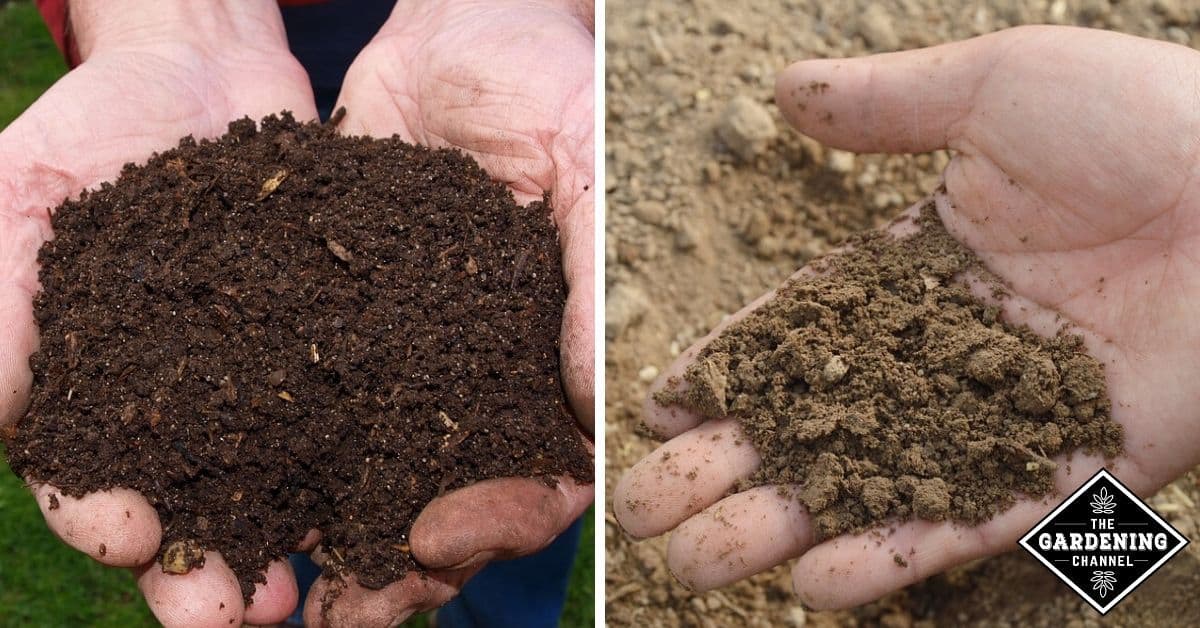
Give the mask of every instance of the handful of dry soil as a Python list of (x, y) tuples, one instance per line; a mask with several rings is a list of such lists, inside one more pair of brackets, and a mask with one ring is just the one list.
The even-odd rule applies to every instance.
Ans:
[(56, 237), (40, 250), (42, 291), (34, 303), (43, 341), (31, 364), (35, 377), (31, 408), (7, 443), (13, 469), (22, 476), (52, 483), (71, 496), (118, 486), (137, 489), (155, 506), (163, 525), (162, 568), (179, 573), (201, 564), (203, 550), (219, 550), (238, 577), (247, 600), (268, 561), (283, 556), (313, 528), (321, 529), (330, 573), (352, 572), (364, 586), (383, 587), (417, 568), (407, 538), (422, 507), (440, 494), (480, 480), (512, 476), (592, 482), (592, 463), (567, 408), (559, 376), (559, 337), (565, 293), (557, 235), (544, 202), (518, 208), (508, 190), (462, 153), (414, 146), (397, 140), (343, 137), (327, 126), (297, 123), (288, 114), (263, 120), (261, 132), (249, 118), (234, 122), (219, 141), (184, 142), (139, 167), (127, 166), (120, 179), (59, 208), (53, 219)]
[(790, 282), (775, 297), (709, 343), (683, 375), (687, 387), (659, 392), (659, 403), (683, 405), (709, 418), (735, 416), (763, 460), (753, 484), (799, 485), (798, 498), (810, 511), (819, 539), (866, 529), (890, 520), (953, 520), (974, 525), (1013, 505), (1018, 492), (1033, 496), (1045, 495), (1053, 488), (1054, 456), (1080, 448), (1113, 457), (1122, 451), (1123, 429), (1112, 420), (1102, 365), (1084, 352), (1080, 337), (1065, 332), (1048, 339), (1000, 320), (998, 308), (987, 306), (954, 279), (969, 270), (999, 285), (974, 256), (947, 233), (931, 203), (920, 212), (918, 233), (900, 239), (882, 231), (865, 232), (849, 240), (847, 251), (825, 258), (822, 276)]

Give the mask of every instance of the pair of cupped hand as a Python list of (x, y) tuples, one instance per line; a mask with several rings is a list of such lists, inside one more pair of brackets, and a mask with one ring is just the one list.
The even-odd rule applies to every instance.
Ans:
[[(207, 3), (80, 2), (71, 2), (74, 34), (82, 61), (0, 134), (0, 330), (0, 425), (15, 421), (26, 409), (32, 376), (27, 361), (39, 342), (31, 302), (38, 288), (37, 250), (52, 235), (47, 208), (117, 175), (124, 164), (174, 146), (182, 136), (213, 137), (224, 133), (230, 120), (291, 110), (299, 121), (318, 117), (307, 75), (289, 51), (279, 9), (272, 0), (225, 0)], [(340, 131), (464, 149), (523, 203), (551, 192), (569, 290), (563, 326), (562, 364), (567, 393), (585, 432), (593, 421), (593, 48), (592, 17), (570, 2), (446, 1), (402, 2), (348, 71), (338, 104), (348, 109)], [(427, 579), (414, 575), (376, 592), (351, 584), (324, 614), (320, 602), (329, 582), (319, 579), (305, 605), (306, 625), (386, 626), (446, 602), (489, 560), (528, 554), (543, 548), (587, 509), (594, 490), (565, 478), (552, 490), (534, 480), (512, 478), (483, 482), (439, 498), (424, 510), (410, 534), (414, 556), (431, 570)], [(151, 609), (165, 626), (219, 626), (280, 623), (300, 604), (294, 574), (285, 560), (271, 563), (249, 606), (244, 604), (236, 579), (217, 553), (207, 553), (205, 566), (184, 575), (167, 575), (153, 562), (162, 534), (157, 514), (141, 495), (121, 488), (77, 499), (58, 496), (59, 508), (49, 510), (50, 485), (32, 487), (50, 528), (64, 541), (105, 564), (132, 568)], [(318, 545), (314, 534), (298, 549), (309, 551)]]
[[(1012, 295), (1000, 304), (1006, 319), (1051, 336), (1062, 326), (1057, 311), (1083, 335), (1087, 350), (1104, 363), (1114, 419), (1125, 427), (1125, 455), (1112, 462), (1079, 453), (1058, 469), (1056, 488), (1066, 495), (1104, 465), (1139, 494), (1150, 494), (1200, 462), (1200, 321), (1200, 53), (1184, 47), (1099, 31), (1060, 27), (1024, 27), (945, 46), (855, 59), (804, 61), (789, 67), (777, 80), (776, 101), (785, 117), (801, 131), (830, 146), (860, 152), (905, 153), (949, 149), (955, 153), (944, 174), (946, 193), (936, 196), (937, 210), (950, 232), (1011, 286)], [(1026, 500), (980, 526), (968, 528), (949, 522), (908, 521), (883, 538), (847, 535), (817, 542), (806, 510), (771, 485), (729, 494), (761, 461), (733, 419), (707, 421), (677, 408), (663, 408), (650, 401), (644, 412), (648, 426), (670, 440), (624, 475), (615, 491), (613, 507), (621, 526), (634, 537), (652, 537), (674, 529), (666, 552), (669, 568), (685, 585), (701, 591), (720, 587), (793, 559), (792, 584), (801, 601), (818, 610), (858, 605), (972, 559), (1017, 548), (1015, 540), (1053, 507), (1052, 500)], [(683, 371), (712, 334), (689, 349), (662, 376), (654, 389)], [(769, 298), (769, 294), (727, 319), (724, 328)], [(697, 470), (687, 480), (664, 465)], [(893, 563), (896, 553), (906, 558), (907, 569)]]

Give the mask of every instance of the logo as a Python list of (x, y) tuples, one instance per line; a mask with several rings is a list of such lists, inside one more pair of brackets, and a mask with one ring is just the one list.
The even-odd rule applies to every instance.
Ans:
[(1103, 615), (1188, 544), (1188, 540), (1172, 527), (1106, 470), (1101, 469), (1021, 539), (1020, 544)]

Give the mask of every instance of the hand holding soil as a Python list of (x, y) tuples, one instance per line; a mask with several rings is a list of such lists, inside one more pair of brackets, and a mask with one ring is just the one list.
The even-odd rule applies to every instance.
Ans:
[(568, 396), (585, 431), (592, 432), (594, 387), (593, 219), (593, 106), (591, 16), (568, 2), (493, 2), (484, 7), (456, 0), (399, 7), (350, 68), (338, 102), (348, 113), (340, 128), (345, 133), (383, 137), (395, 134), (406, 141), (436, 147), (456, 147), (470, 154), (497, 180), (507, 184), (520, 204), (542, 199), (543, 191), (549, 191), (562, 240), (565, 276), (570, 290), (564, 317), (562, 360)]
[[(1062, 28), (1022, 28), (946, 46), (854, 60), (806, 61), (789, 68), (776, 83), (780, 109), (800, 130), (830, 146), (857, 151), (920, 152), (949, 147), (957, 153), (945, 173), (946, 193), (937, 199), (936, 212), (948, 230), (1009, 287), (1001, 296), (984, 284), (971, 286), (981, 299), (997, 299), (1002, 319), (1050, 339), (1066, 323), (1104, 368), (1112, 419), (1124, 428), (1124, 454), (1107, 466), (1133, 489), (1149, 494), (1198, 462), (1194, 348), (1199, 340), (1190, 316), (1200, 299), (1200, 265), (1190, 258), (1200, 232), (1200, 208), (1195, 201), (1196, 131), (1200, 124), (1190, 83), (1179, 78), (1200, 71), (1200, 55), (1186, 48), (1102, 32)], [(858, 605), (970, 559), (1013, 549), (1015, 539), (1052, 506), (1051, 500), (1024, 500), (974, 528), (944, 519), (945, 494), (933, 489), (911, 493), (911, 507), (921, 517), (892, 527), (822, 539), (821, 526), (790, 496), (813, 486), (762, 486), (728, 494), (759, 471), (763, 459), (735, 419), (706, 421), (697, 414), (648, 402), (645, 422), (671, 440), (638, 464), (620, 481), (613, 509), (628, 533), (643, 538), (675, 529), (667, 555), (672, 571), (689, 586), (702, 590), (720, 587), (796, 557), (792, 581), (801, 599), (816, 609)], [(1071, 490), (1105, 462), (1101, 454), (1058, 456), (1051, 484), (1059, 491)], [(766, 294), (691, 348), (660, 378), (657, 389), (685, 373), (706, 345), (772, 297)], [(854, 379), (853, 365), (835, 364), (816, 373), (814, 381)], [(966, 366), (978, 382), (989, 380), (985, 368)], [(1050, 467), (1030, 451), (1033, 474)], [(1059, 394), (1085, 396), (1065, 380)], [(1026, 414), (1038, 415), (1044, 403), (1027, 401)], [(824, 476), (819, 458), (810, 473)], [(1030, 376), (1030, 385), (1049, 380)]]
[[(302, 119), (315, 118), (316, 112), (305, 72), (288, 52), (278, 12), (263, 11), (270, 3), (224, 2), (217, 6), (194, 7), (160, 3), (150, 12), (139, 2), (74, 2), (73, 18), (83, 63), (59, 81), (0, 135), (0, 199), (5, 211), (0, 220), (0, 270), (4, 278), (0, 301), (6, 333), (0, 336), (0, 381), (6, 394), (0, 400), (0, 423), (11, 424), (27, 408), (31, 376), (27, 357), (37, 346), (38, 332), (33, 320), (32, 298), (38, 289), (37, 252), (51, 232), (47, 208), (117, 175), (125, 162), (144, 159), (153, 151), (175, 145), (184, 134), (207, 137), (223, 133), (229, 120), (244, 115), (258, 117), (287, 108)], [(282, 620), (296, 603), (296, 586), (286, 561), (273, 563), (251, 606), (245, 607), (236, 581), (217, 554), (208, 555), (207, 568), (172, 578), (150, 563), (157, 552), (162, 533), (156, 512), (140, 495), (125, 489), (100, 492), (78, 499), (63, 496), (53, 487), (39, 486), (35, 493), (50, 528), (65, 542), (105, 564), (133, 568), (150, 607), (159, 617), (187, 625), (228, 625), (228, 621), (264, 624)], [(49, 494), (57, 494), (58, 509), (50, 510)]]
[[(576, 415), (589, 431), (592, 418), (592, 41), (588, 22), (564, 10), (492, 7), (492, 13), (476, 14), (454, 2), (403, 5), (351, 70), (341, 102), (352, 108), (339, 130), (465, 149), (525, 204), (551, 192), (569, 292), (562, 330), (562, 375)], [(104, 15), (82, 2), (72, 4), (82, 63), (0, 136), (0, 154), (15, 170), (0, 175), (0, 192), (16, 201), (2, 245), (11, 284), (5, 303), (18, 334), (6, 338), (0, 377), (16, 392), (3, 410), (6, 424), (20, 416), (28, 401), (30, 374), (25, 358), (38, 344), (29, 301), (37, 289), (37, 250), (50, 235), (48, 207), (116, 175), (122, 165), (176, 144), (180, 136), (211, 137), (224, 133), (229, 120), (290, 109), (301, 121), (316, 117), (307, 77), (288, 51), (274, 3), (232, 3), (224, 14), (208, 6), (171, 15), (146, 15), (146, 25), (128, 19), (128, 7), (107, 3)], [(394, 544), (436, 571), (425, 577), (411, 576), (377, 592), (354, 585), (327, 597), (329, 582), (321, 580), (307, 600), (309, 624), (385, 625), (446, 602), (487, 560), (536, 552), (579, 516), (592, 500), (592, 486), (562, 477), (554, 489), (537, 480), (502, 478), (449, 493), (432, 503), (413, 527), (411, 542)], [(206, 552), (204, 567), (168, 576), (153, 560), (164, 535), (156, 511), (141, 495), (122, 488), (73, 499), (55, 487), (41, 485), (36, 495), (51, 528), (69, 543), (107, 564), (135, 567), (152, 611), (168, 625), (268, 624), (282, 620), (297, 602), (295, 581), (286, 561), (272, 562), (246, 606), (238, 579), (218, 553)], [(497, 30), (527, 30), (531, 19), (543, 24), (543, 39), (516, 49)], [(353, 264), (354, 252), (332, 240), (322, 252), (331, 264)], [(295, 379), (295, 374), (272, 375), (264, 381)], [(274, 403), (294, 403), (285, 389)], [(578, 448), (591, 448), (582, 435), (574, 434)], [(239, 395), (224, 387), (229, 403), (236, 404)], [(257, 201), (270, 200), (266, 186)], [(312, 549), (312, 537), (300, 549)]]
[[(592, 39), (590, 15), (580, 16), (565, 3), (490, 3), (485, 7), (459, 2), (400, 3), (387, 23), (350, 68), (338, 104), (348, 109), (342, 132), (380, 137), (395, 135), (414, 143), (461, 148), (477, 160), (495, 179), (506, 183), (520, 203), (538, 200), (549, 189), (562, 249), (563, 269), (568, 288), (561, 343), (562, 376), (567, 395), (583, 430), (592, 433), (594, 384), (593, 145)], [(329, 609), (330, 620), (350, 625), (392, 621), (445, 604), (487, 561), (531, 554), (545, 546), (584, 512), (593, 499), (593, 487), (564, 479), (553, 489), (534, 479), (510, 478), (481, 482), (434, 500), (422, 513), (411, 530), (414, 556), (433, 571), (426, 577), (414, 574), (377, 592), (351, 585)], [(314, 626), (319, 605), (309, 604), (305, 619)], [(322, 578), (309, 597), (318, 599), (329, 583)]]

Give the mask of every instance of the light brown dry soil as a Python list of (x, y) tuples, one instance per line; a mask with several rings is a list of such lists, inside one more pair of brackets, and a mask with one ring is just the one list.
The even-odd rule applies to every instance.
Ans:
[[(607, 306), (607, 488), (610, 495), (621, 473), (655, 448), (655, 442), (634, 433), (649, 384), (678, 354), (727, 315), (787, 278), (795, 269), (858, 229), (879, 226), (933, 189), (950, 156), (944, 152), (912, 156), (857, 156), (827, 149), (787, 128), (772, 101), (774, 73), (799, 58), (847, 56), (932, 45), (1027, 23), (1056, 23), (1100, 27), (1200, 47), (1200, 4), (1184, 0), (925, 0), (763, 3), (698, 0), (691, 2), (612, 0), (607, 5)], [(612, 626), (1073, 626), (1174, 626), (1200, 623), (1200, 544), (1194, 544), (1104, 619), (1026, 555), (1010, 554), (961, 568), (864, 607), (833, 613), (804, 612), (792, 594), (786, 567), (708, 594), (692, 594), (670, 577), (665, 560), (666, 537), (636, 543), (627, 539), (607, 512), (607, 618)], [(1192, 471), (1149, 501), (1187, 537), (1200, 537), (1200, 473)], [(737, 110), (736, 126), (724, 115)], [(730, 142), (731, 134), (752, 141)]]

